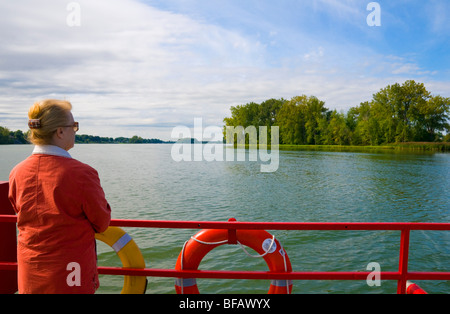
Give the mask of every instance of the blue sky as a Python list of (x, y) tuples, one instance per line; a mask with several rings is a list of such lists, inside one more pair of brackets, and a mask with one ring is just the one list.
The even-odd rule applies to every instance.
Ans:
[(27, 111), (34, 101), (46, 98), (61, 98), (70, 100), (74, 106), (73, 114), (81, 126), (80, 133), (114, 137), (139, 135), (143, 137), (169, 139), (172, 129), (179, 125), (192, 126), (195, 118), (203, 118), (204, 126), (221, 125), (223, 118), (230, 114), (230, 107), (254, 101), (260, 102), (270, 98), (290, 98), (301, 94), (314, 95), (325, 101), (328, 108), (343, 111), (371, 98), (373, 93), (390, 84), (411, 79), (425, 83), (429, 92), (450, 97), (450, 26), (448, 20), (450, 1), (444, 0), (419, 1), (415, 0), (377, 1), (381, 9), (381, 25), (370, 27), (367, 22), (369, 0), (283, 0), (279, 1), (257, 0), (86, 0), (72, 1), (78, 4), (81, 25), (72, 27), (67, 25), (67, 18), (72, 12), (66, 8), (71, 1), (52, 0), (18, 0), (0, 2), (0, 125), (13, 129), (26, 130)]

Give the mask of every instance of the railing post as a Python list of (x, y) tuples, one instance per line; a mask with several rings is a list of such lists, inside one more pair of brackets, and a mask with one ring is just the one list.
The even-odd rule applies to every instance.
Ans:
[(399, 268), (400, 278), (398, 281), (397, 290), (397, 294), (406, 294), (407, 285), (408, 261), (409, 248), (410, 230), (405, 228), (401, 232), (400, 248), (399, 261)]
[[(230, 244), (234, 245), (238, 244), (237, 240), (237, 236), (236, 229), (228, 229), (228, 244)], [(231, 218), (227, 221), (230, 222), (235, 222), (238, 221), (234, 218)]]
[[(17, 251), (16, 228), (16, 224), (12, 223), (0, 223), (0, 261), (13, 263), (17, 262)], [(17, 270), (0, 270), (0, 294), (13, 294), (18, 290), (17, 285)], [(16, 215), (8, 198), (9, 182), (0, 182), (0, 215)]]

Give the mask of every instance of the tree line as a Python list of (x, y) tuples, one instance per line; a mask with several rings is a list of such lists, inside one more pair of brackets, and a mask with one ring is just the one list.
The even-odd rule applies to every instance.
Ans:
[(28, 134), (24, 133), (20, 130), (15, 131), (11, 131), (7, 128), (0, 126), (0, 144), (27, 144), (28, 142), (27, 138)]
[(157, 139), (145, 139), (141, 137), (136, 135), (130, 138), (124, 137), (119, 137), (115, 138), (109, 137), (103, 137), (88, 135), (76, 135), (76, 143), (89, 143), (112, 144), (124, 144), (122, 143), (129, 144), (161, 144), (167, 142)]
[(406, 142), (433, 142), (450, 141), (450, 99), (439, 95), (433, 96), (425, 87), (423, 83), (417, 83), (413, 80), (408, 80), (401, 85), (397, 83), (389, 85), (373, 95), (372, 100), (364, 102), (358, 106), (350, 108), (347, 113), (340, 112), (326, 108), (325, 103), (314, 96), (303, 95), (294, 97), (290, 100), (280, 99), (270, 99), (258, 104), (253, 102), (231, 108), (231, 116), (224, 119), (225, 126), (255, 126), (258, 131), (259, 126), (278, 126), (280, 134), (280, 144), (299, 145), (370, 145), (374, 146), (384, 144)]
[[(158, 139), (145, 139), (141, 137), (136, 135), (130, 138), (124, 137), (119, 137), (115, 138), (109, 137), (104, 137), (89, 135), (76, 135), (75, 142), (80, 144), (83, 143), (110, 144), (158, 144), (169, 143)], [(28, 139), (28, 132), (25, 133), (20, 130), (15, 131), (11, 131), (7, 128), (0, 126), (0, 144), (29, 144)]]

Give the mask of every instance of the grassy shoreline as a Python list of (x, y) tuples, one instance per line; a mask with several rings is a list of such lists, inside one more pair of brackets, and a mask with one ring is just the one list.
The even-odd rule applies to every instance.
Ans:
[(400, 143), (396, 144), (390, 144), (378, 146), (358, 146), (344, 145), (340, 146), (336, 145), (280, 145), (280, 150), (313, 150), (336, 151), (359, 151), (363, 152), (372, 151), (412, 151), (435, 152), (450, 152), (450, 143)]
[[(439, 143), (429, 142), (412, 142), (408, 143), (399, 143), (376, 146), (365, 146), (343, 145), (295, 145), (279, 144), (279, 150), (286, 151), (327, 151), (350, 152), (395, 152), (399, 151), (410, 152), (450, 152), (450, 142), (443, 142)], [(266, 148), (271, 149), (270, 145)], [(246, 145), (246, 149), (250, 146)]]
[(405, 149), (409, 150), (430, 151), (450, 152), (450, 142), (413, 142), (409, 143), (404, 143), (392, 144), (397, 150), (401, 150)]

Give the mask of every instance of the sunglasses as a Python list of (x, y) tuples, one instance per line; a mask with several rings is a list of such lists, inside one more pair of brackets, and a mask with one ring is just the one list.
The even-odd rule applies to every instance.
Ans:
[(76, 132), (79, 130), (79, 122), (74, 122), (74, 123), (73, 125), (69, 125), (63, 126), (61, 127), (72, 127), (75, 133)]

